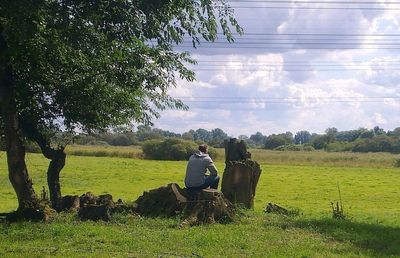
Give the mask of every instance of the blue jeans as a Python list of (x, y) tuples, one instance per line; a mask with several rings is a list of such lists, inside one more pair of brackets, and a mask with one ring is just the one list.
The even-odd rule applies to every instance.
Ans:
[(204, 184), (198, 187), (200, 189), (204, 189), (209, 187), (213, 189), (217, 189), (218, 187), (219, 182), (220, 178), (219, 176), (207, 176), (206, 175)]

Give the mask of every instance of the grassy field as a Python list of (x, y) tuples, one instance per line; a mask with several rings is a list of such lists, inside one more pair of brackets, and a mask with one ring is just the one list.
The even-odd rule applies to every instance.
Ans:
[(142, 152), (140, 146), (129, 146), (125, 147), (121, 146), (115, 147), (117, 146), (106, 146), (84, 145), (68, 145), (65, 151), (68, 155), (81, 156), (105, 157), (110, 157), (133, 158), (142, 158)]
[[(277, 165), (304, 165), (317, 166), (364, 167), (385, 168), (393, 167), (395, 160), (400, 159), (400, 154), (378, 153), (352, 153), (316, 151), (309, 152), (289, 151), (276, 151), (261, 149), (249, 149), (252, 154), (252, 158), (262, 164)], [(143, 155), (139, 146), (118, 147), (112, 146), (93, 146), (71, 145), (67, 147), (66, 151), (69, 155), (82, 156), (111, 157), (134, 158), (142, 159)], [(217, 161), (224, 161), (224, 148), (220, 148), (216, 150), (218, 154)]]
[[(234, 223), (226, 225), (210, 225), (179, 229), (177, 219), (155, 219), (119, 216), (109, 223), (97, 222), (78, 222), (74, 215), (62, 214), (50, 223), (30, 223), (0, 224), (0, 257), (16, 256), (25, 257), (53, 256), (58, 257), (72, 256), (77, 257), (280, 257), (400, 257), (400, 169), (392, 167), (392, 163), (398, 156), (386, 154), (351, 154), (309, 153), (253, 152), (253, 159), (261, 161), (263, 172), (258, 186), (254, 211), (248, 211)], [(96, 194), (111, 193), (115, 199), (134, 200), (145, 191), (172, 182), (182, 183), (186, 162), (154, 161), (126, 158), (69, 156), (62, 177), (63, 194), (81, 194), (89, 190)], [(16, 208), (15, 196), (7, 177), (4, 153), (0, 153), (0, 212), (7, 212)], [(37, 191), (46, 184), (45, 173), (48, 162), (38, 154), (28, 154), (27, 161)], [(340, 182), (344, 208), (350, 220), (338, 221), (331, 219), (330, 202), (338, 199), (336, 182)], [(291, 217), (265, 214), (261, 211), (269, 201), (287, 207), (300, 209), (302, 215)], [(219, 171), (223, 172), (224, 164), (221, 160), (216, 163)], [(310, 160), (301, 161), (308, 156)]]

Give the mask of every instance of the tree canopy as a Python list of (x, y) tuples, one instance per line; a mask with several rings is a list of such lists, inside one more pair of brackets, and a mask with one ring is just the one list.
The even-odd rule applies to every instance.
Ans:
[(46, 128), (89, 130), (128, 123), (132, 121), (147, 123), (154, 117), (158, 116), (157, 110), (168, 107), (185, 108), (183, 103), (168, 96), (167, 90), (176, 84), (176, 75), (191, 82), (195, 77), (194, 73), (185, 67), (185, 64), (195, 62), (187, 52), (174, 51), (173, 46), (189, 40), (196, 46), (202, 38), (208, 41), (214, 41), (220, 31), (232, 42), (231, 28), (242, 31), (232, 16), (232, 11), (222, 1), (190, 0), (163, 1), (157, 0), (128, 1), (124, 0), (109, 1), (89, 0), (50, 1), (46, 0), (32, 1), (22, 1), (2, 1), (0, 22), (3, 35), (6, 39), (15, 81), (20, 115), (25, 119), (30, 119)]
[(20, 208), (35, 206), (35, 194), (26, 167), (24, 141), (28, 139), (37, 142), (45, 156), (51, 160), (48, 171), (48, 180), (52, 205), (56, 205), (61, 195), (60, 191), (59, 174), (65, 163), (64, 147), (55, 145), (52, 141), (53, 136), (60, 131), (85, 131), (100, 130), (134, 122), (150, 123), (151, 119), (159, 116), (158, 111), (167, 108), (186, 109), (185, 105), (179, 100), (171, 98), (168, 94), (168, 89), (176, 85), (177, 77), (192, 82), (195, 78), (195, 74), (185, 66), (194, 62), (189, 53), (175, 50), (174, 46), (189, 41), (196, 47), (201, 40), (213, 42), (219, 34), (233, 42), (231, 29), (241, 34), (242, 30), (233, 16), (233, 10), (222, 0), (63, 0), (15, 1), (11, 0), (0, 1), (0, 97), (10, 178), (18, 196)]

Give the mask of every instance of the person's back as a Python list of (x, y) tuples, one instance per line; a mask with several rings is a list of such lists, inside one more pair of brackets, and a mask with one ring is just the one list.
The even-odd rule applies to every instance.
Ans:
[[(210, 186), (216, 189), (218, 186), (219, 179), (217, 170), (211, 158), (207, 153), (207, 145), (199, 145), (199, 151), (192, 155), (189, 160), (186, 171), (185, 183), (186, 187), (191, 188), (206, 188)], [(206, 174), (207, 168), (210, 172), (210, 176), (207, 176)]]

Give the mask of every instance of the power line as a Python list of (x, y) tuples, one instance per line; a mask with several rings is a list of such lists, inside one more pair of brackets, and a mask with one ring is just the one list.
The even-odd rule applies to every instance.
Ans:
[(259, 69), (268, 70), (272, 70), (278, 68), (286, 68), (298, 70), (298, 69), (313, 70), (320, 68), (323, 68), (320, 70), (345, 70), (343, 71), (350, 70), (369, 70), (367, 71), (374, 70), (372, 71), (389, 70), (391, 71), (396, 70), (400, 70), (400, 67), (356, 67), (358, 68), (351, 67), (329, 66), (312, 66), (310, 65), (311, 68), (300, 68), (303, 66), (287, 66), (283, 65), (277, 66), (267, 66), (261, 65), (257, 66), (251, 65), (253, 66), (247, 66), (245, 65), (241, 66), (235, 65), (237, 66), (232, 66), (226, 65), (228, 66), (216, 65), (209, 65), (205, 66), (192, 66), (191, 69), (210, 69), (221, 68), (237, 70), (240, 69), (253, 69), (257, 70)]
[[(269, 112), (275, 112), (282, 111), (282, 107), (279, 107), (279, 111), (278, 109), (270, 109), (268, 106), (264, 107), (249, 108), (241, 106), (242, 107), (232, 106), (226, 106), (226, 105), (222, 107), (221, 106), (217, 107), (213, 106), (189, 106), (190, 110), (214, 110), (214, 113), (216, 109), (219, 110), (229, 111), (246, 112), (264, 112), (262, 113)], [(286, 106), (284, 110), (320, 110), (328, 108), (325, 106), (318, 105), (308, 106), (304, 106), (286, 105)], [(359, 103), (362, 104), (377, 104), (375, 103)], [(335, 103), (338, 104), (347, 104), (345, 103)]]
[(296, 69), (302, 68), (302, 67), (306, 66), (308, 67), (303, 69), (309, 69), (309, 67), (319, 68), (318, 67), (333, 69), (373, 69), (382, 70), (391, 69), (391, 70), (400, 68), (400, 63), (391, 63), (373, 64), (375, 63), (369, 64), (329, 64), (301, 63), (285, 63), (283, 60), (282, 63), (278, 62), (273, 64), (271, 63), (262, 63), (242, 62), (244, 63), (238, 62), (233, 62), (227, 61), (225, 62), (216, 63), (210, 62), (199, 62), (193, 65), (189, 64), (193, 68), (207, 68), (212, 67), (235, 68), (273, 68), (290, 67)]
[[(400, 10), (400, 8), (396, 8), (378, 7), (314, 7), (294, 6), (231, 6), (233, 5), (229, 6), (234, 9), (280, 9), (287, 10), (291, 9), (306, 10), (387, 10), (396, 11)], [(222, 7), (224, 6), (220, 6), (218, 7)]]
[[(339, 103), (384, 103), (388, 101), (384, 100), (356, 100), (358, 101), (350, 100), (342, 100), (320, 101), (314, 101), (306, 100), (302, 101), (298, 100), (290, 101), (244, 101), (246, 100), (240, 101), (241, 100), (235, 101), (227, 101), (221, 100), (217, 101), (211, 100), (187, 100), (183, 102), (186, 103), (206, 103), (227, 104), (252, 104), (250, 103), (259, 104), (305, 104), (309, 103), (310, 104)], [(398, 100), (392, 100), (395, 101), (400, 101)]]
[[(313, 40), (313, 42), (308, 42), (306, 38), (305, 42), (301, 39), (255, 39), (257, 40), (252, 39), (251, 41), (241, 40), (236, 41), (232, 43), (225, 41), (218, 41), (210, 42), (202, 41), (195, 46), (206, 46), (218, 44), (224, 44), (229, 46), (238, 45), (352, 45), (375, 46), (396, 46), (400, 45), (400, 41), (392, 41), (394, 40), (386, 41), (361, 41), (363, 40), (355, 41), (347, 41), (343, 42), (343, 40), (329, 39), (325, 39), (321, 41), (318, 39), (307, 39), (309, 40)], [(189, 46), (194, 47), (190, 42), (184, 42), (175, 46)], [(279, 42), (275, 41), (279, 40)]]
[(298, 61), (293, 60), (289, 61), (285, 60), (269, 61), (256, 61), (247, 59), (243, 60), (232, 60), (228, 59), (224, 60), (210, 60), (202, 58), (196, 60), (197, 64), (192, 67), (219, 67), (217, 66), (226, 67), (236, 66), (239, 67), (261, 67), (259, 66), (268, 67), (301, 67), (305, 66), (318, 67), (328, 67), (361, 68), (397, 68), (400, 64), (400, 60), (356, 60), (343, 62), (337, 61), (330, 61), (296, 60)]
[(362, 50), (399, 50), (400, 48), (400, 47), (337, 47), (333, 46), (327, 47), (285, 47), (265, 46), (266, 47), (257, 46), (235, 46), (235, 44), (232, 44), (228, 46), (211, 46), (213, 45), (207, 46), (198, 46), (194, 49), (193, 46), (179, 45), (173, 47), (178, 48), (188, 48), (196, 50), (197, 49), (204, 49), (208, 48), (215, 49), (262, 49), (269, 50), (267, 49), (284, 50), (304, 50), (302, 49), (309, 50)]
[(240, 99), (247, 99), (254, 100), (252, 99), (271, 100), (297, 100), (312, 99), (316, 100), (325, 99), (331, 100), (332, 99), (399, 99), (400, 101), (400, 96), (344, 96), (314, 97), (271, 97), (249, 96), (223, 96), (219, 97), (215, 96), (202, 96), (196, 97), (175, 96), (172, 98), (187, 99)]
[[(281, 71), (286, 72), (308, 72), (333, 71), (331, 72), (338, 71), (344, 72), (347, 71), (387, 71), (400, 71), (400, 68), (392, 69), (353, 69), (349, 68), (351, 69), (285, 69)], [(257, 69), (239, 69), (241, 68), (234, 69), (230, 69), (224, 68), (220, 70), (229, 71), (237, 71), (239, 70), (243, 72), (272, 72), (277, 70)], [(192, 70), (197, 71), (216, 71), (215, 67), (214, 69), (210, 68), (211, 69), (203, 68), (205, 69), (200, 68), (200, 69), (193, 68)]]
[(398, 2), (384, 2), (364, 1), (355, 2), (349, 1), (309, 1), (295, 0), (291, 1), (283, 0), (229, 0), (226, 2), (233, 3), (280, 3), (301, 4), (346, 4), (344, 5), (350, 4), (348, 5), (356, 4), (360, 4), (365, 5), (363, 4), (380, 5), (384, 4), (395, 5), (400, 5), (400, 3)]
[[(255, 43), (270, 42), (275, 44), (279, 44), (287, 42), (287, 43), (308, 44), (315, 42), (327, 44), (331, 43), (337, 43), (358, 44), (361, 42), (364, 44), (384, 44), (388, 43), (393, 44), (400, 44), (400, 38), (390, 39), (361, 39), (354, 38), (356, 39), (338, 38), (238, 38), (232, 43), (228, 41), (223, 39), (210, 42), (206, 41), (200, 41), (200, 44), (208, 43), (209, 44), (216, 44), (214, 43), (220, 44), (225, 43), (223, 44), (242, 44), (251, 43), (249, 44)], [(183, 43), (191, 43), (191, 41), (186, 41)], [(300, 42), (304, 40), (306, 42)], [(313, 42), (308, 42), (312, 40)], [(151, 42), (154, 43), (156, 42)]]
[[(306, 103), (311, 104), (337, 103), (386, 103), (389, 101), (388, 100), (316, 100), (312, 101), (306, 99), (304, 100), (293, 100), (289, 101), (281, 100), (282, 101), (276, 100), (228, 100), (224, 101), (218, 100), (183, 100), (184, 103), (205, 103), (226, 104), (252, 104), (250, 103), (259, 104), (302, 104)], [(394, 100), (390, 100), (392, 102), (399, 102), (399, 100), (397, 99), (392, 99)]]
[[(351, 62), (342, 63), (338, 61), (323, 61), (303, 60), (305, 61), (300, 60), (294, 61), (296, 60), (290, 61), (282, 60), (283, 63), (288, 64), (294, 64), (292, 65), (298, 64), (302, 65), (303, 64), (308, 64), (335, 65), (347, 65), (355, 63), (359, 63), (372, 62), (374, 61), (380, 63), (399, 63), (400, 65), (400, 59), (398, 60), (354, 60)], [(276, 62), (272, 63), (273, 62), (258, 61), (254, 61), (242, 60), (244, 61), (236, 60), (238, 61), (232, 60), (218, 60), (212, 59), (214, 60), (198, 60), (198, 63), (229, 63), (238, 63), (242, 64), (243, 62), (258, 64), (262, 64), (269, 65), (267, 64), (276, 65)]]
[(282, 64), (274, 64), (258, 63), (254, 63), (250, 62), (248, 63), (232, 62), (226, 61), (223, 66), (222, 63), (211, 63), (213, 62), (207, 63), (200, 62), (196, 65), (193, 66), (195, 67), (199, 67), (203, 66), (212, 67), (233, 67), (231, 66), (240, 67), (273, 67), (292, 66), (294, 67), (308, 65), (314, 67), (347, 67), (368, 68), (377, 67), (383, 69), (389, 66), (399, 66), (400, 64), (400, 63), (388, 64), (384, 66), (383, 68), (381, 64), (366, 64), (362, 65), (348, 64), (316, 64), (308, 63), (288, 64), (282, 61)]
[[(223, 65), (219, 64), (211, 64), (197, 63), (199, 64), (192, 66), (195, 67), (199, 67), (203, 66), (210, 67), (233, 67), (231, 66), (238, 67), (272, 67), (270, 68), (279, 67), (301, 67), (307, 65), (307, 66), (316, 67), (343, 67), (372, 68), (376, 67), (381, 68), (381, 66), (377, 64), (375, 66), (375, 64), (360, 66), (348, 64), (318, 64), (306, 63), (292, 64), (288, 64), (284, 62), (278, 65), (276, 63), (275, 65), (259, 63), (245, 64), (238, 63), (236, 64), (227, 61), (227, 64)], [(399, 66), (400, 64), (390, 64), (390, 66)], [(382, 69), (384, 69), (383, 66)]]
[(217, 97), (213, 96), (207, 97), (183, 97), (175, 96), (172, 98), (181, 99), (185, 103), (203, 103), (226, 104), (252, 104), (250, 103), (259, 104), (303, 104), (307, 103), (312, 104), (335, 103), (384, 103), (388, 101), (400, 101), (400, 96), (379, 96), (373, 97), (361, 96), (359, 97), (355, 96), (325, 97), (248, 97)]
[[(364, 36), (383, 37), (387, 37), (385, 36), (392, 37), (400, 37), (400, 34), (387, 34), (367, 33), (264, 33), (250, 32), (248, 33), (244, 32), (243, 35), (254, 35), (261, 36), (259, 35), (266, 36), (264, 35), (273, 36), (277, 36), (281, 35), (288, 36), (335, 36)], [(234, 32), (233, 35), (241, 35), (239, 34)], [(225, 35), (222, 33), (216, 33), (219, 35)]]
[[(247, 111), (272, 111), (274, 110), (269, 110), (264, 107), (252, 108), (247, 108), (232, 106), (234, 104), (247, 104), (284, 105), (302, 105), (300, 106), (290, 106), (294, 109), (317, 109), (321, 108), (321, 105), (328, 104), (384, 104), (389, 101), (392, 102), (400, 102), (400, 96), (361, 96), (317, 97), (254, 97), (250, 96), (242, 97), (218, 97), (214, 96), (204, 97), (194, 97), (174, 96), (174, 98), (180, 99), (189, 105), (191, 109), (215, 109)], [(210, 106), (197, 106), (202, 104), (210, 104)], [(313, 107), (305, 106), (303, 105), (313, 105)], [(220, 105), (216, 107), (217, 103)]]
[[(394, 35), (387, 35), (388, 37), (381, 35), (343, 35), (345, 34), (339, 35), (332, 35), (324, 34), (316, 35), (318, 34), (312, 35), (306, 35), (296, 34), (286, 35), (282, 34), (268, 35), (250, 35), (244, 34), (237, 37), (235, 41), (247, 40), (251, 41), (264, 40), (278, 41), (285, 40), (317, 40), (326, 41), (330, 40), (353, 41), (365, 40), (366, 41), (391, 41), (395, 42), (400, 40), (400, 36)], [(221, 38), (217, 38), (216, 41), (221, 41), (228, 42), (225, 37)], [(192, 41), (192, 37), (188, 36), (184, 36), (184, 39)], [(212, 41), (206, 41), (201, 39), (200, 42), (214, 42)], [(155, 41), (149, 41), (152, 42), (157, 42)]]

